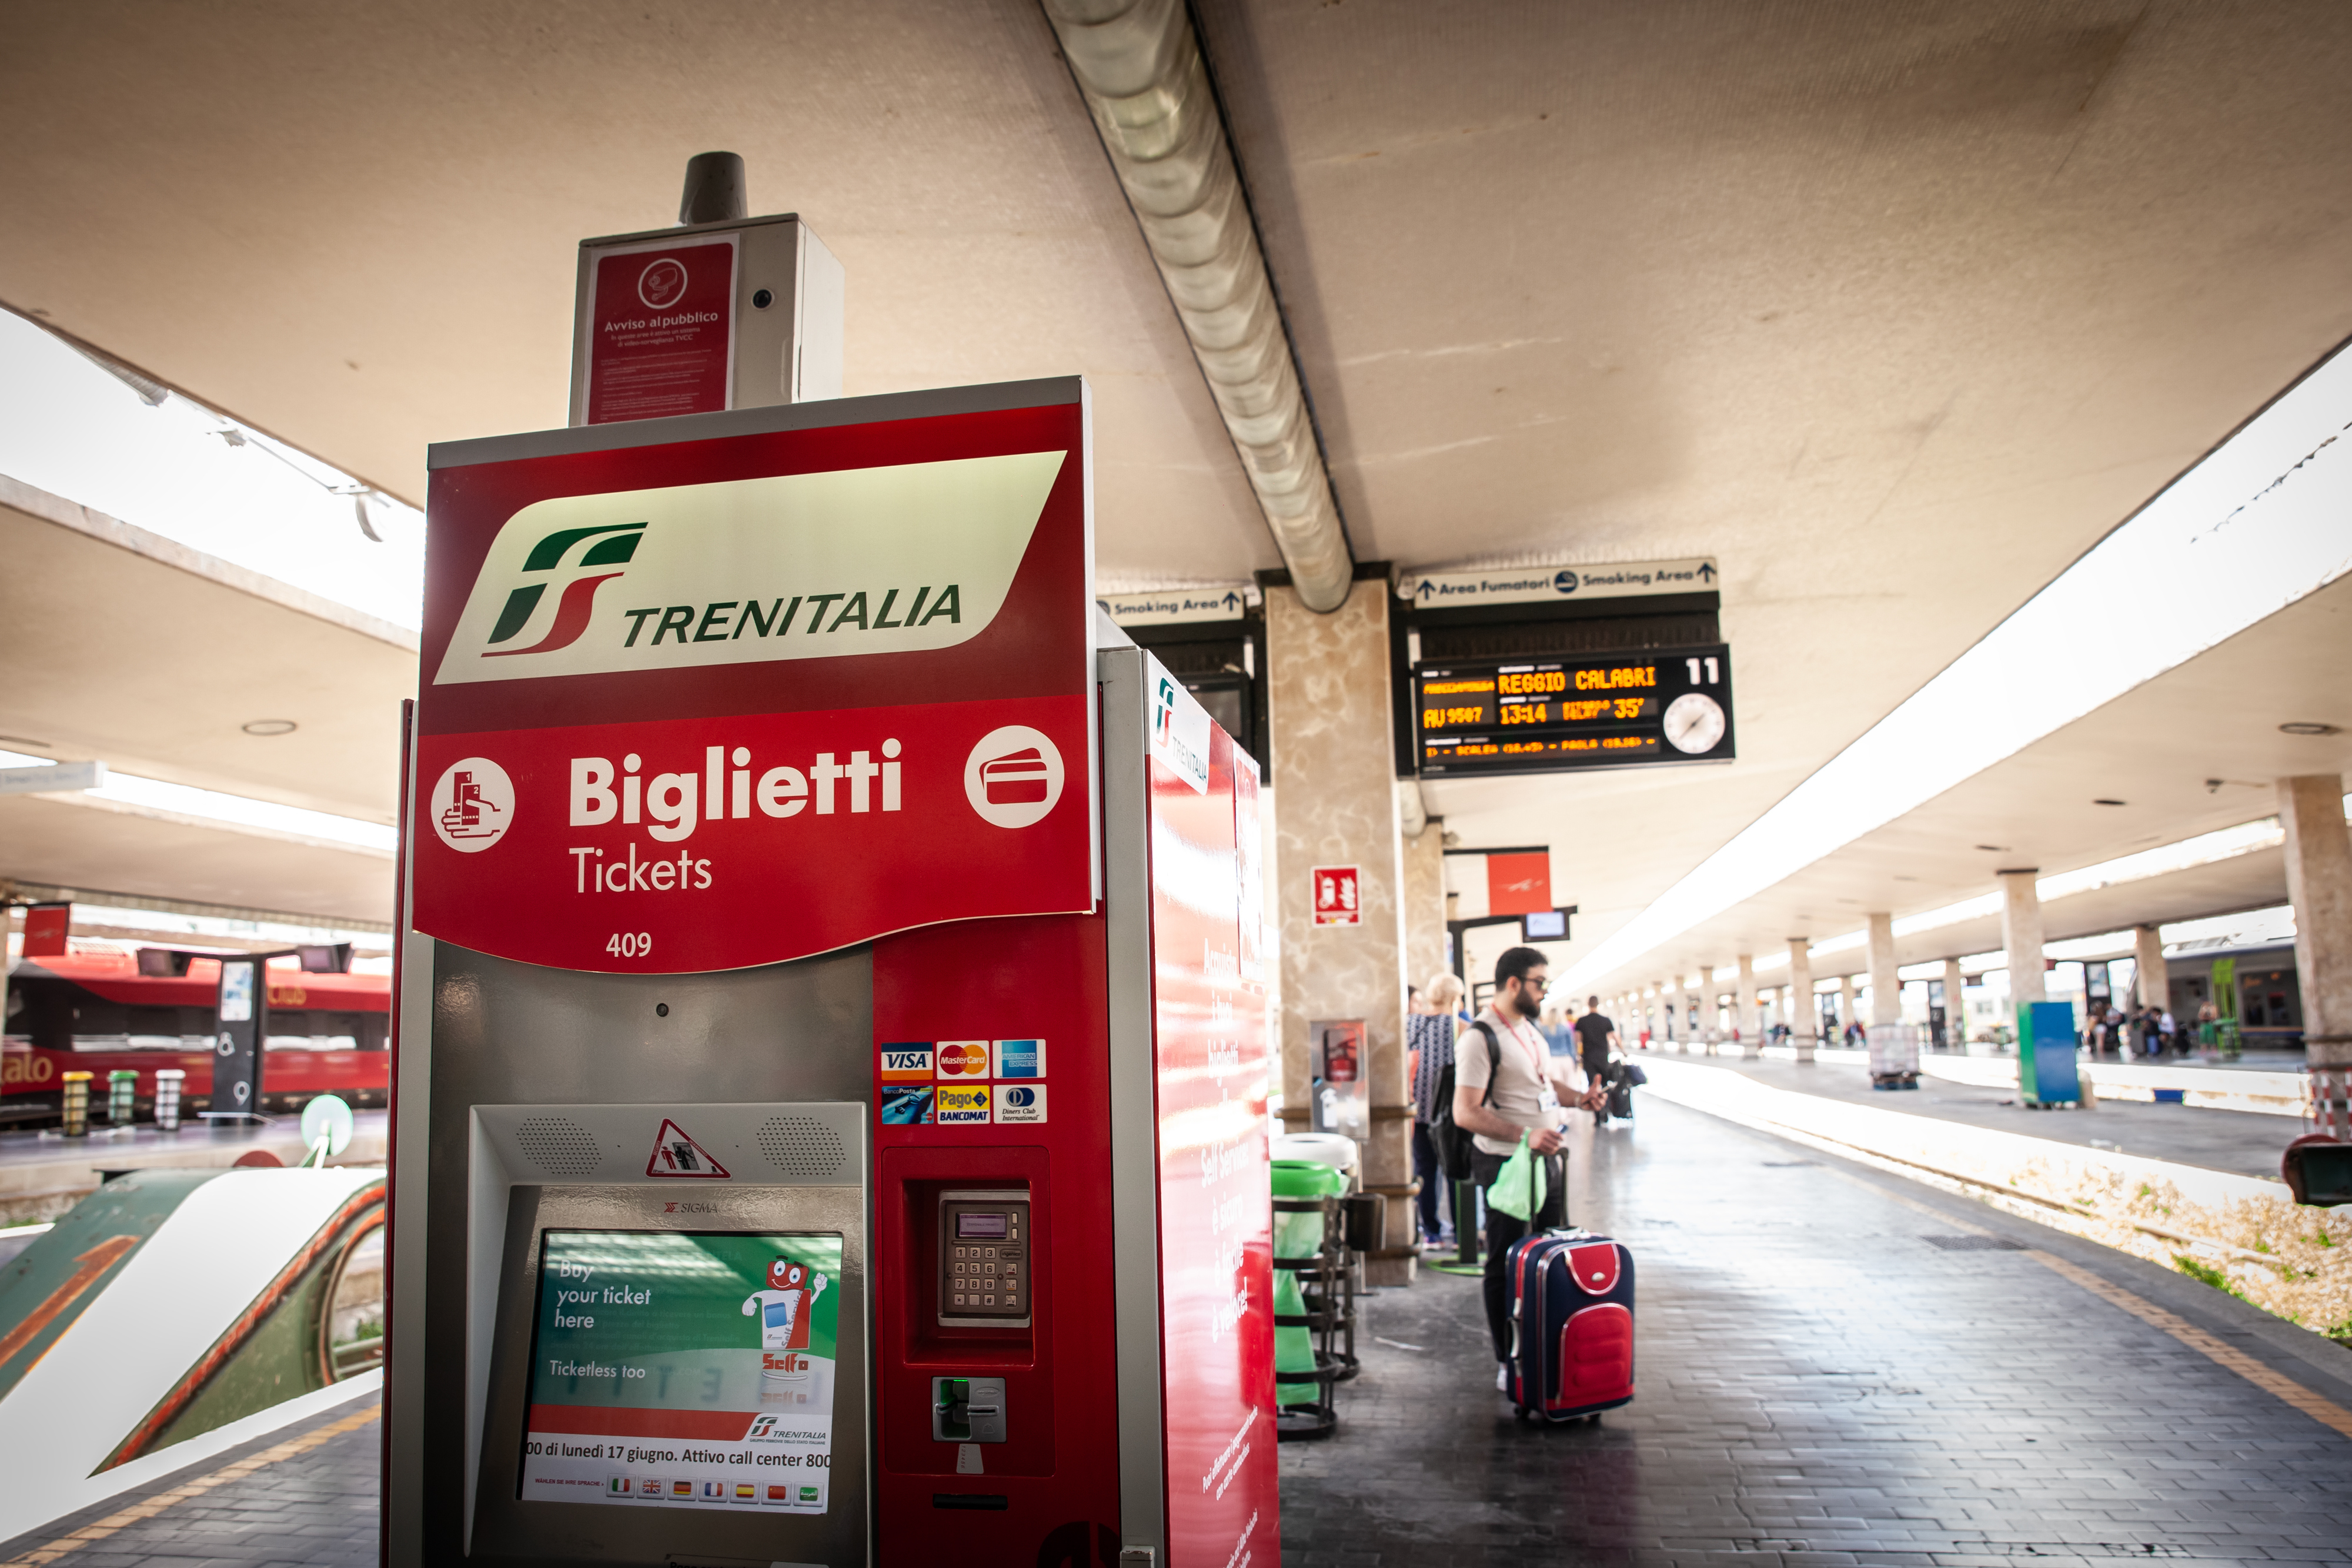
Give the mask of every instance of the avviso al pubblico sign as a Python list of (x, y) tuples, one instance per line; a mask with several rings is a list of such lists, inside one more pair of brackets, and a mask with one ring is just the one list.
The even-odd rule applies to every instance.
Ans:
[[(466, 463), (466, 444), (436, 449), (413, 831), (416, 928), (475, 950), (569, 969), (679, 973), (781, 962), (932, 922), (1092, 908), (1093, 741), (1081, 391), (1074, 382), (1030, 383), (1036, 405), (846, 426), (794, 428), (658, 445)], [(822, 419), (822, 403), (778, 418)]]

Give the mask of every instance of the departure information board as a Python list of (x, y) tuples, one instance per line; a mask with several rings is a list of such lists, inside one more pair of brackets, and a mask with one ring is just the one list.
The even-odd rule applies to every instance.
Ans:
[(1579, 657), (1460, 660), (1414, 669), (1414, 741), (1419, 768), (1423, 777), (1544, 772), (1678, 762), (1730, 760), (1735, 755), (1728, 647), (1718, 645)]

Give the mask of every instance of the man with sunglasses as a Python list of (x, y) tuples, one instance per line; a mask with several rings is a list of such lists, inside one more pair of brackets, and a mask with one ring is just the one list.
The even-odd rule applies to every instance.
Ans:
[(1489, 1188), (1524, 1135), (1543, 1164), (1548, 1186), (1543, 1206), (1527, 1221), (1486, 1207), (1484, 1299), (1496, 1361), (1498, 1390), (1506, 1386), (1511, 1343), (1511, 1289), (1506, 1260), (1511, 1245), (1529, 1233), (1567, 1225), (1564, 1128), (1569, 1103), (1589, 1111), (1598, 1107), (1605, 1092), (1596, 1081), (1580, 1088), (1569, 1082), (1573, 1058), (1554, 1058), (1535, 1026), (1548, 985), (1548, 962), (1535, 948), (1515, 946), (1496, 963), (1494, 998), (1456, 1041), (1454, 1121), (1474, 1137), (1473, 1179), (1481, 1189)]

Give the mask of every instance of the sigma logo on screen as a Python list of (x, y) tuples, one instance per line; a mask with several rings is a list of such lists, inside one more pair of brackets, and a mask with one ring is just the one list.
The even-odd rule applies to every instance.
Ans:
[(551, 498), (523, 507), (505, 522), (486, 555), (434, 677), (436, 685), (939, 650), (966, 643), (997, 618), (1067, 452), (1049, 451)]

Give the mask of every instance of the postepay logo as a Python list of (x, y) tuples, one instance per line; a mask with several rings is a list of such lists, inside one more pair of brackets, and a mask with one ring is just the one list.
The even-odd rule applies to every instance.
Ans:
[(436, 685), (938, 650), (969, 642), (1000, 613), (1067, 452), (1046, 451), (553, 498), (525, 507), (504, 523), (485, 557), (434, 677)]

